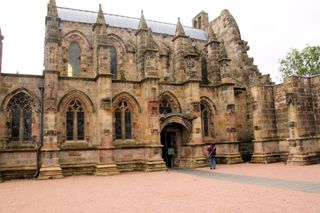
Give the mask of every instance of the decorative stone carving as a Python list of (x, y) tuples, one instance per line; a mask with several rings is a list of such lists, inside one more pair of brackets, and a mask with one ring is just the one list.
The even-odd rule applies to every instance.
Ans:
[(45, 112), (51, 111), (55, 112), (57, 111), (56, 100), (55, 98), (47, 98), (46, 100), (45, 98), (44, 104)]
[(101, 109), (107, 110), (111, 110), (111, 99), (109, 98), (105, 98), (101, 100), (101, 106), (100, 104)]
[(200, 112), (200, 102), (192, 102), (193, 110), (193, 112)]

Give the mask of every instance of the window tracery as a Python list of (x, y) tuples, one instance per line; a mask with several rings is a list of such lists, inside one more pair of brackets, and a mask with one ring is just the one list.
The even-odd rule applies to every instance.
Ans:
[(10, 136), (12, 141), (26, 142), (31, 140), (32, 138), (32, 106), (33, 100), (30, 96), (23, 92), (21, 92), (12, 97), (7, 106), (7, 112), (9, 113), (10, 121)]
[(160, 114), (165, 114), (172, 113), (172, 108), (170, 104), (167, 99), (163, 99), (165, 98), (161, 99), (160, 104), (160, 108), (159, 106), (160, 112)]

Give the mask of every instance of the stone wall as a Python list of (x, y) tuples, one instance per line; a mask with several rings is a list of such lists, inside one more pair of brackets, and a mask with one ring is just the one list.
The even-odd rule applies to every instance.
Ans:
[[(129, 171), (157, 171), (166, 169), (163, 154), (169, 146), (165, 144), (162, 133), (170, 132), (177, 135), (170, 142), (175, 143), (173, 161), (176, 166), (193, 168), (207, 165), (207, 145), (213, 143), (217, 144), (217, 158), (219, 163), (239, 163), (252, 157), (251, 162), (266, 163), (281, 161), (302, 165), (319, 162), (320, 147), (319, 142), (319, 77), (309, 78), (289, 77), (282, 84), (274, 86), (268, 75), (262, 75), (247, 53), (249, 48), (246, 42), (242, 40), (238, 26), (232, 15), (226, 10), (210, 23), (206, 22), (206, 12), (201, 12), (194, 21), (201, 19), (201, 26), (197, 23), (198, 32), (207, 33), (208, 40), (195, 39), (186, 35), (179, 19), (176, 28), (176, 34), (154, 33), (149, 29), (142, 13), (138, 30), (105, 25), (103, 13), (100, 7), (96, 23), (89, 23), (72, 22), (59, 19), (55, 2), (50, 0), (47, 17), (44, 59), (45, 69), (42, 76), (0, 74), (0, 179), (37, 176), (41, 179), (60, 178), (64, 176), (82, 174), (111, 175)], [(32, 136), (27, 142), (21, 134), (18, 141), (12, 137), (12, 114), (14, 110), (9, 107), (13, 97), (20, 93), (31, 98), (32, 106), (31, 128)], [(84, 115), (84, 138), (67, 138), (67, 114), (71, 109), (71, 102), (77, 100)], [(116, 138), (115, 113), (121, 108), (130, 111), (130, 122), (131, 131), (127, 137)], [(68, 72), (69, 48), (74, 41), (80, 46), (80, 74), (76, 76)], [(116, 72), (111, 70), (111, 47), (116, 49)], [(170, 112), (159, 112), (164, 100), (170, 107)], [(39, 87), (43, 84), (44, 88), (43, 99)], [(21, 124), (18, 131), (23, 132), (25, 127)], [(203, 112), (208, 114), (205, 122)], [(207, 124), (207, 133), (203, 133)], [(44, 123), (41, 127), (42, 115)]]

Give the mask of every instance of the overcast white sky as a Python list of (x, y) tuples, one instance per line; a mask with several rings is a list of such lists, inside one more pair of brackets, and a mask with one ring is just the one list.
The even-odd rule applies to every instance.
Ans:
[[(278, 69), (279, 65), (278, 62), (279, 58), (284, 58), (287, 52), (292, 48), (296, 48), (301, 49), (307, 45), (320, 45), (320, 0), (174, 0), (159, 0), (157, 1), (147, 0), (56, 0), (58, 6), (96, 11), (100, 2), (105, 13), (109, 13), (134, 17), (140, 17), (140, 12), (143, 8), (145, 17), (147, 19), (172, 23), (176, 23), (179, 16), (183, 25), (190, 26), (192, 18), (202, 10), (204, 10), (209, 13), (209, 19), (212, 20), (219, 15), (223, 9), (228, 9), (235, 18), (238, 24), (243, 40), (247, 40), (250, 47), (249, 56), (255, 58), (254, 62), (263, 74), (271, 73), (272, 80), (279, 83), (280, 77)], [(4, 36), (2, 72), (7, 73), (36, 74), (41, 75), (43, 68), (43, 53), (45, 21), (45, 17), (49, 0), (0, 0), (0, 27)]]

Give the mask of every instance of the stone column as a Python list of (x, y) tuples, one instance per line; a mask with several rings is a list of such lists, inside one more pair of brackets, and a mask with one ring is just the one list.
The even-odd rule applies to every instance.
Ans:
[(253, 142), (254, 146), (254, 153), (252, 157), (251, 162), (258, 163), (269, 163), (276, 162), (280, 161), (279, 145), (279, 141), (277, 137), (274, 100), (273, 87), (269, 87), (265, 86), (259, 87), (251, 87), (252, 103), (253, 110), (252, 117), (253, 120), (254, 138)]
[(202, 145), (203, 147), (202, 130), (201, 112), (200, 103), (200, 89), (199, 87), (200, 81), (194, 80), (189, 80), (184, 86), (184, 91), (186, 111), (186, 117), (192, 124), (192, 128), (187, 142), (182, 145), (181, 150), (181, 158), (180, 163), (182, 167), (194, 168), (206, 165), (206, 156), (204, 156), (203, 150)]
[(319, 163), (320, 161), (319, 153), (320, 145), (320, 141), (319, 137), (315, 137), (315, 131), (314, 108), (313, 97), (311, 92), (309, 79), (301, 79), (297, 77), (291, 77), (287, 79), (286, 78), (285, 83), (288, 87), (286, 95), (286, 101), (288, 106), (288, 110), (289, 142), (289, 153), (288, 157), (287, 164), (294, 165), (305, 165)]
[(41, 163), (40, 174), (38, 179), (42, 179), (63, 178), (62, 171), (59, 162), (59, 155), (60, 149), (58, 144), (57, 129), (57, 102), (58, 80), (59, 71), (44, 71), (44, 105), (44, 109), (43, 138), (43, 144), (41, 150)]
[(108, 74), (104, 75), (100, 74), (97, 79), (97, 114), (96, 112), (97, 120), (97, 130), (96, 132), (98, 140), (100, 140), (99, 149), (99, 161), (96, 166), (95, 175), (114, 175), (119, 173), (117, 166), (114, 161), (113, 154), (113, 143), (112, 145), (113, 137), (113, 126), (112, 103), (112, 93), (111, 89), (112, 83), (112, 76)]
[(45, 56), (44, 62), (45, 70), (43, 74), (44, 76), (44, 100), (43, 107), (44, 105), (43, 140), (43, 144), (41, 150), (41, 157), (42, 161), (41, 163), (40, 174), (38, 179), (44, 179), (59, 178), (63, 177), (62, 174), (62, 170), (59, 163), (59, 149), (57, 133), (57, 107), (58, 79), (59, 75), (58, 64), (58, 51), (61, 40), (59, 28), (60, 26), (60, 19), (59, 19), (56, 6), (55, 1), (51, 1), (48, 5), (48, 11), (46, 19), (46, 31), (44, 56)]
[(239, 147), (239, 142), (237, 138), (237, 128), (236, 115), (235, 108), (237, 107), (235, 104), (235, 99), (234, 88), (232, 84), (223, 84), (219, 89), (219, 93), (221, 94), (220, 99), (220, 103), (219, 110), (220, 112), (218, 118), (221, 129), (217, 130), (216, 134), (218, 138), (217, 143), (217, 162), (222, 163), (230, 164), (239, 163), (243, 162), (240, 154)]
[(162, 158), (161, 153), (162, 148), (160, 138), (160, 125), (159, 102), (158, 98), (159, 94), (159, 78), (148, 78), (143, 81), (141, 85), (141, 97), (142, 97), (141, 101), (142, 113), (146, 113), (141, 116), (140, 121), (145, 124), (143, 127), (144, 131), (142, 135), (143, 141), (146, 145), (146, 157), (145, 161), (143, 165), (143, 170), (148, 172), (151, 171), (158, 171), (165, 170), (166, 168), (165, 164)]

